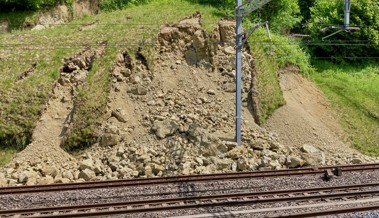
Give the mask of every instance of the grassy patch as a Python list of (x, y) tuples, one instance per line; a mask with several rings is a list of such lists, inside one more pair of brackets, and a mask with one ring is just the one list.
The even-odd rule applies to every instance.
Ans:
[(17, 152), (17, 150), (13, 148), (0, 148), (0, 167), (6, 165)]
[(33, 24), (36, 22), (36, 18), (34, 15), (39, 12), (29, 11), (15, 11), (13, 12), (0, 12), (0, 20), (8, 20), (10, 24), (10, 30), (13, 31), (23, 29), (25, 26), (24, 25), (28, 23)]
[(311, 78), (317, 82), (338, 111), (342, 125), (348, 134), (351, 142), (355, 147), (366, 154), (379, 156), (379, 69), (377, 65), (369, 64), (359, 66), (337, 65), (326, 62), (318, 62), (315, 64), (317, 72), (311, 74)]

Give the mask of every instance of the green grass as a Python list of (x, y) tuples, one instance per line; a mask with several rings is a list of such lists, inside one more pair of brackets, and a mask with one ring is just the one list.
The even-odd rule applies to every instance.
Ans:
[(255, 31), (249, 40), (255, 61), (257, 71), (258, 87), (258, 112), (260, 124), (264, 124), (276, 109), (285, 104), (285, 101), (278, 80), (278, 76), (280, 68), (284, 68), (289, 65), (297, 67), (302, 75), (307, 75), (314, 70), (313, 69), (310, 64), (310, 60), (309, 56), (300, 46), (299, 42), (295, 41), (289, 45), (289, 37), (272, 33), (271, 34), (272, 43), (271, 41), (270, 43), (266, 30), (262, 28)]
[(353, 146), (365, 153), (371, 155), (379, 156), (379, 67), (375, 64), (367, 64), (359, 66), (338, 65), (325, 62), (317, 62), (315, 65), (317, 72), (311, 74), (311, 77), (322, 89), (339, 113), (339, 117), (342, 125), (349, 137), (349, 139)]
[(17, 152), (17, 150), (13, 148), (0, 148), (0, 167), (1, 167), (7, 164), (11, 159)]
[(36, 18), (35, 16), (37, 12), (29, 11), (14, 11), (12, 12), (0, 12), (0, 20), (4, 20), (2, 19), (8, 20), (8, 21), (10, 24), (10, 31), (14, 31), (22, 29), (28, 27), (26, 26), (29, 22), (31, 24), (35, 24), (36, 20)]

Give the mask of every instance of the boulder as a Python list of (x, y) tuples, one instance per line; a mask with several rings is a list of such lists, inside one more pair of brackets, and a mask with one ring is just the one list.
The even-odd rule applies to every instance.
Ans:
[(30, 172), (28, 171), (24, 171), (20, 173), (18, 177), (18, 182), (21, 183), (26, 183), (28, 180), (30, 176)]
[(287, 164), (286, 162), (287, 167), (291, 168), (300, 167), (304, 165), (305, 163), (305, 161), (298, 157), (294, 156), (289, 156), (287, 159)]
[(72, 172), (70, 171), (64, 171), (62, 174), (62, 178), (72, 180), (74, 179), (74, 176)]
[(249, 152), (247, 150), (244, 146), (238, 146), (234, 148), (228, 152), (227, 153), (227, 157), (231, 158), (235, 160), (239, 159), (241, 157), (247, 156)]
[(86, 160), (82, 160), (79, 165), (79, 168), (80, 170), (91, 169), (92, 171), (93, 167), (93, 160), (91, 159), (84, 159)]
[(78, 176), (79, 179), (84, 179), (85, 181), (89, 181), (94, 178), (96, 177), (95, 172), (89, 169), (87, 169), (80, 171), (80, 172)]
[(161, 139), (165, 138), (174, 134), (178, 129), (178, 125), (173, 121), (167, 120), (163, 120), (165, 121), (156, 121), (153, 127), (152, 126), (152, 131), (155, 132), (156, 136)]
[(54, 165), (46, 164), (42, 164), (40, 169), (43, 176), (49, 176), (54, 177), (58, 174), (58, 170), (57, 169)]
[(321, 150), (314, 146), (308, 144), (304, 144), (301, 149), (304, 153), (301, 156), (305, 163), (309, 165), (325, 165), (325, 154)]
[(230, 159), (223, 159), (216, 157), (211, 157), (211, 159), (217, 170), (230, 170), (233, 163), (234, 162)]

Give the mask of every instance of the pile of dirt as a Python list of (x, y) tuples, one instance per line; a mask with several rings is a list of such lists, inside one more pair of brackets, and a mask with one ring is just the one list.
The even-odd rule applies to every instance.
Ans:
[(375, 158), (370, 158), (360, 154), (347, 144), (343, 142), (344, 138), (344, 133), (336, 118), (336, 113), (325, 98), (323, 93), (314, 83), (300, 75), (295, 67), (291, 66), (283, 69), (279, 76), (280, 83), (286, 103), (286, 105), (280, 108), (269, 118), (265, 127), (270, 131), (276, 134), (279, 139), (284, 145), (288, 145), (301, 148), (305, 144), (316, 146), (326, 154), (327, 164), (335, 164), (356, 163), (369, 161), (373, 161)]

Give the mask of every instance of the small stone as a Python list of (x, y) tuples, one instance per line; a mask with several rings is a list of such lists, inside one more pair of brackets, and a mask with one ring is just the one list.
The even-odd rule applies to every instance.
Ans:
[(54, 181), (53, 177), (52, 177), (48, 175), (48, 176), (40, 178), (38, 181), (39, 186), (40, 185), (44, 185), (53, 184), (54, 182)]
[(105, 134), (101, 137), (100, 146), (113, 146), (117, 144), (118, 144), (119, 140), (119, 136), (115, 134), (107, 133)]
[(214, 90), (213, 89), (209, 89), (207, 92), (207, 94), (211, 95), (215, 95), (216, 94)]
[(135, 95), (146, 95), (147, 93), (147, 89), (144, 87), (140, 85), (139, 85), (136, 87), (131, 89), (130, 92), (131, 93)]
[(115, 110), (114, 109), (111, 113), (112, 116), (116, 118), (119, 122), (126, 123), (127, 121), (127, 120), (123, 114), (119, 111)]

